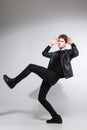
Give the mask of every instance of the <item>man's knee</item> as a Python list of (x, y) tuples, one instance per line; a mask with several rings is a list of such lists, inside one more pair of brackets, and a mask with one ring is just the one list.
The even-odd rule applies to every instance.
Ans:
[(31, 63), (31, 64), (28, 65), (28, 68), (31, 70), (33, 70), (35, 65)]
[(28, 65), (30, 68), (34, 65), (32, 63)]
[(42, 103), (45, 101), (45, 97), (44, 97), (40, 95), (38, 96), (38, 100), (41, 104)]
[(42, 99), (40, 95), (38, 95), (38, 100), (40, 103)]

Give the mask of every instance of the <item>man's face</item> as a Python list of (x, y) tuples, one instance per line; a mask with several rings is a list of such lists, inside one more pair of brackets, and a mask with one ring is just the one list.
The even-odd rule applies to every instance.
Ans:
[(62, 48), (66, 47), (66, 43), (64, 39), (63, 38), (59, 38), (58, 41), (58, 45), (59, 49), (63, 49)]

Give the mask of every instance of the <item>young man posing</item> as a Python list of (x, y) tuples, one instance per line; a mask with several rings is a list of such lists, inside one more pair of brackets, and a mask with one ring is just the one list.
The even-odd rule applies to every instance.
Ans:
[[(39, 65), (33, 64), (29, 64), (19, 75), (14, 78), (11, 78), (6, 75), (7, 74), (3, 75), (4, 82), (5, 81), (9, 88), (14, 88), (20, 81), (26, 77), (32, 72), (36, 74), (41, 78), (43, 79), (40, 89), (39, 93), (38, 98), (39, 101), (50, 114), (52, 117), (51, 119), (46, 121), (48, 123), (62, 123), (62, 119), (60, 115), (58, 114), (57, 113), (49, 102), (47, 101), (46, 96), (49, 90), (53, 85), (57, 83), (57, 81), (61, 78), (69, 78), (73, 76), (73, 72), (72, 67), (70, 61), (75, 57), (79, 55), (78, 49), (77, 48), (75, 44), (76, 43), (73, 43), (72, 39), (67, 36), (68, 35), (62, 34), (57, 37), (59, 38), (54, 38), (44, 50), (42, 53), (43, 56), (50, 58), (50, 60), (47, 68), (43, 67)], [(49, 52), (53, 45), (58, 45), (59, 50), (53, 52)], [(66, 46), (66, 44), (70, 44), (71, 45), (71, 49), (67, 49)]]

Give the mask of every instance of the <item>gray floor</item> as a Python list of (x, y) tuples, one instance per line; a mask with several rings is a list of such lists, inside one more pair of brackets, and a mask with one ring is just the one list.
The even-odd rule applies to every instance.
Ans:
[[(0, 130), (35, 130), (33, 129), (42, 130), (44, 129), (49, 130), (47, 129), (51, 130), (55, 129), (60, 130), (87, 130), (87, 98), (86, 86), (87, 82), (85, 78), (81, 81), (79, 80), (81, 79), (76, 80), (76, 78), (74, 83), (74, 79), (72, 80), (66, 81), (66, 82), (62, 80), (62, 84), (61, 86), (61, 82), (57, 84), (52, 88), (48, 94), (47, 98), (51, 103), (59, 114), (61, 114), (63, 121), (63, 123), (61, 124), (48, 124), (47, 125), (46, 120), (51, 118), (47, 111), (45, 111), (45, 110), (41, 104), (37, 101), (37, 97), (39, 89), (40, 88), (34, 89), (29, 93), (25, 88), (26, 92), (24, 92), (24, 87), (22, 91), (22, 86), (17, 88), (12, 91), (10, 91), (6, 85), (4, 84), (5, 86), (2, 88), (6, 87), (7, 89), (7, 91), (4, 91), (3, 100), (3, 102), (1, 100), (2, 105), (0, 107)], [(5, 92), (6, 92), (10, 95), (7, 95), (6, 97)], [(83, 81), (84, 85), (82, 85), (82, 82)], [(24, 85), (23, 82), (22, 85)]]
[(70, 115), (66, 116), (68, 115), (62, 116), (63, 120), (63, 124), (48, 124), (47, 125), (46, 120), (50, 118), (51, 117), (49, 117), (46, 115), (43, 116), (38, 118), (39, 117), (36, 117), (29, 112), (30, 111), (24, 110), (10, 110), (8, 111), (7, 111), (0, 113), (0, 129), (3, 130), (30, 130), (28, 129), (33, 130), (37, 130), (35, 129), (40, 130), (46, 129), (49, 130), (47, 129), (54, 130), (52, 129), (63, 130), (87, 130), (87, 117), (85, 116), (87, 116), (84, 112), (84, 114)]

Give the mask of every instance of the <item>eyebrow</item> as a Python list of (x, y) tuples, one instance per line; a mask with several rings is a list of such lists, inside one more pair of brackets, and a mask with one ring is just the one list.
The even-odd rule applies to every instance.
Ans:
[[(60, 39), (58, 40), (59, 41), (60, 41)], [(65, 40), (61, 40), (62, 41), (63, 41)]]

